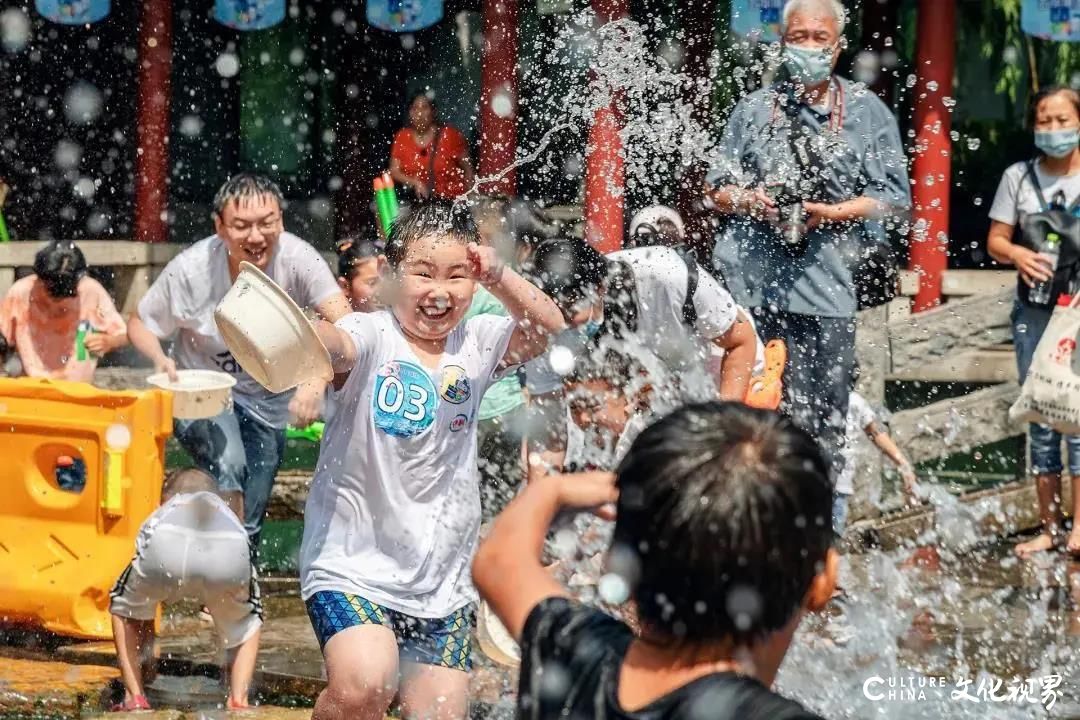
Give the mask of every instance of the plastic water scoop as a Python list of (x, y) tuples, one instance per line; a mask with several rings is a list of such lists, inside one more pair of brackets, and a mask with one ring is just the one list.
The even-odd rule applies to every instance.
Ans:
[(290, 296), (254, 265), (243, 261), (235, 282), (216, 309), (214, 317), (223, 341), (241, 368), (264, 388), (276, 393), (284, 392), (310, 380), (319, 379), (329, 382), (334, 376), (329, 355), (307, 317)]
[(113, 517), (119, 517), (123, 515), (123, 461), (124, 455), (131, 444), (131, 431), (126, 425), (118, 424), (113, 424), (106, 429), (105, 438), (106, 448), (105, 452), (106, 460), (104, 483), (101, 505), (106, 515)]

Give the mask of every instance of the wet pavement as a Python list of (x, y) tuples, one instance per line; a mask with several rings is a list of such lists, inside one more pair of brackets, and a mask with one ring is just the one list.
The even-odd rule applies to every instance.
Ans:
[[(973, 546), (963, 525), (971, 520), (954, 508), (940, 514), (938, 530), (901, 549), (846, 555), (842, 577), (844, 593), (824, 614), (807, 618), (781, 672), (779, 688), (830, 718), (1053, 717), (1080, 717), (1080, 563), (1071, 563), (1060, 553), (1025, 562), (1011, 556), (1012, 542)], [(0, 717), (27, 716), (75, 717), (98, 713), (106, 704), (110, 688), (118, 687), (112, 643), (75, 643), (23, 638), (0, 651)], [(256, 680), (261, 718), (306, 717), (324, 681), (321, 656), (302, 603), (291, 581), (278, 581), (265, 599), (266, 621)], [(163, 678), (147, 692), (155, 706), (176, 709), (138, 717), (170, 718), (224, 716), (215, 668), (220, 660), (211, 625), (199, 619), (194, 605), (180, 605), (168, 610), (159, 646)], [(981, 683), (1001, 681), (1002, 697), (1011, 683), (1057, 674), (1063, 679), (1050, 711), (1041, 700), (1029, 704), (951, 699), (949, 691), (926, 699), (878, 703), (867, 697), (864, 684), (876, 678), (946, 678), (951, 685), (970, 678), (973, 697)], [(516, 675), (491, 664), (480, 653), (472, 687), (475, 715), (509, 717)]]

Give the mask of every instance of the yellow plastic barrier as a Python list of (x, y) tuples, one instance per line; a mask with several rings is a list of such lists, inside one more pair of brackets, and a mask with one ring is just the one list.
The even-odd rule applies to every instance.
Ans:
[(133, 555), (135, 536), (146, 517), (159, 506), (164, 471), (165, 441), (172, 432), (171, 395), (161, 390), (112, 392), (77, 383), (26, 378), (0, 379), (0, 575), (0, 619), (6, 622), (30, 623), (59, 634), (83, 638), (107, 639), (112, 636), (108, 607), (110, 589)]

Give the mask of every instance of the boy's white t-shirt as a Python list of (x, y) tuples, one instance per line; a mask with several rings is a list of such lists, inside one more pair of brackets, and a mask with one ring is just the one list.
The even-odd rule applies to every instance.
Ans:
[[(289, 419), (288, 405), (293, 392), (276, 394), (269, 392), (240, 367), (226, 347), (214, 319), (214, 311), (233, 284), (228, 272), (228, 250), (223, 240), (215, 235), (195, 243), (171, 260), (138, 305), (138, 317), (161, 340), (177, 335), (172, 353), (178, 369), (201, 369), (227, 372), (238, 381), (232, 392), (235, 402), (272, 427), (285, 428)], [(327, 263), (313, 246), (291, 233), (282, 233), (266, 272), (302, 309), (313, 308), (341, 291)]]
[(844, 468), (837, 480), (835, 492), (843, 494), (852, 494), (854, 490), (854, 480), (861, 437), (865, 434), (865, 430), (869, 425), (877, 420), (876, 414), (866, 399), (857, 392), (851, 392), (849, 396), (849, 405), (846, 417), (845, 442), (843, 453), (845, 460)]
[(412, 351), (391, 311), (350, 314), (336, 324), (355, 339), (359, 359), (342, 388), (336, 394), (337, 410), (327, 424), (320, 455), (307, 502), (300, 566), (303, 599), (328, 590), (353, 593), (397, 611), (421, 618), (443, 618), (476, 599), (469, 572), (480, 525), (479, 477), (477, 467), (477, 412), (484, 393), (493, 382), (517, 323), (511, 318), (483, 314), (461, 323), (449, 336), (437, 370), (426, 369)]
[[(605, 256), (612, 261), (621, 261), (628, 265), (633, 276), (638, 304), (636, 341), (657, 355), (669, 369), (676, 371), (686, 366), (696, 356), (704, 361), (703, 344), (724, 335), (736, 321), (738, 307), (730, 294), (708, 273), (701, 269), (698, 274), (698, 284), (693, 300), (697, 315), (695, 330), (696, 338), (691, 338), (683, 318), (682, 309), (686, 299), (688, 272), (685, 260), (671, 247), (651, 246), (618, 251)], [(546, 353), (526, 365), (526, 381), (530, 394), (537, 395), (551, 393), (561, 388), (562, 378), (552, 367)]]

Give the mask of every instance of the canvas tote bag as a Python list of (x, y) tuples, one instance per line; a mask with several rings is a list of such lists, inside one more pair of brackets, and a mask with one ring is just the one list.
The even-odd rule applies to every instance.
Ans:
[(1080, 357), (1077, 353), (1077, 344), (1080, 333), (1080, 292), (1068, 306), (1056, 307), (1037, 348), (1019, 398), (1010, 410), (1009, 417), (1013, 422), (1026, 421), (1047, 425), (1064, 434), (1080, 435)]

